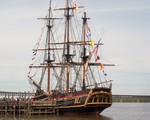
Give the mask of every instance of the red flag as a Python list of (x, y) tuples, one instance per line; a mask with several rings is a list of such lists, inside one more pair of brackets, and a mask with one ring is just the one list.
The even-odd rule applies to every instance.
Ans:
[(92, 52), (93, 54), (97, 54), (98, 50), (98, 46), (97, 48), (96, 46)]
[(96, 62), (101, 59), (100, 58), (98, 55), (95, 60)]

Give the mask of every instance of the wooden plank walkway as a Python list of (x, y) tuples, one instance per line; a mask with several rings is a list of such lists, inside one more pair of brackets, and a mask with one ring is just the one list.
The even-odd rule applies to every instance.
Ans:
[(55, 102), (43, 101), (31, 101), (31, 99), (17, 100), (18, 101), (13, 100), (13, 101), (9, 99), (1, 99), (0, 102), (0, 114), (28, 114), (32, 115), (37, 114), (57, 114), (58, 116), (59, 112), (59, 109), (56, 104)]

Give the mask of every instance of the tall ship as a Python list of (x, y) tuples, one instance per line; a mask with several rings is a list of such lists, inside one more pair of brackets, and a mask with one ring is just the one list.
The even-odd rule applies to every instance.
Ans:
[(41, 102), (44, 107), (51, 106), (59, 109), (60, 114), (72, 113), (85, 114), (83, 113), (94, 114), (99, 114), (105, 109), (112, 105), (112, 82), (106, 72), (105, 67), (113, 66), (115, 65), (108, 62), (104, 63), (105, 59), (101, 51), (101, 46), (103, 45), (101, 37), (100, 37), (93, 32), (92, 25), (90, 22), (90, 19), (85, 11), (84, 6), (80, 5), (77, 0), (61, 0), (61, 2), (65, 3), (64, 7), (58, 7), (56, 4), (53, 8), (53, 1), (50, 0), (49, 5), (48, 11), (44, 18), (37, 18), (44, 22), (44, 26), (41, 30), (41, 34), (35, 45), (33, 49), (33, 53), (32, 62), (29, 67), (28, 78), (33, 90), (34, 94), (32, 98), (34, 104), (38, 106)]

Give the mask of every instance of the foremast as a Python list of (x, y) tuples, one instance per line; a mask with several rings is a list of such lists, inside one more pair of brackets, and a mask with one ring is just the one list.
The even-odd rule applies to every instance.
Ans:
[[(51, 67), (53, 67), (52, 61), (53, 63), (55, 60), (55, 56), (53, 52), (53, 58), (51, 57), (52, 55), (51, 56), (52, 52), (50, 51), (55, 50), (55, 49), (52, 48), (51, 47), (52, 42), (51, 41), (51, 36), (53, 36), (52, 33), (53, 24), (54, 20), (59, 19), (63, 19), (61, 18), (54, 18), (52, 14), (52, 10), (51, 6), (52, 2), (51, 1), (53, 0), (50, 0), (48, 12), (48, 17), (46, 18), (42, 18), (47, 20), (47, 41), (46, 39), (47, 44), (46, 42), (47, 48), (44, 50), (47, 51), (47, 61), (46, 59), (47, 65), (47, 72), (48, 70), (47, 75), (47, 93), (50, 94), (51, 93), (51, 89), (50, 86), (51, 88), (50, 82), (51, 84)], [(56, 49), (56, 51), (57, 49), (56, 47)]]
[[(44, 58), (41, 64), (40, 62), (40, 65), (34, 65), (33, 63), (29, 66), (30, 70), (28, 73), (28, 77), (31, 81), (33, 85), (37, 88), (37, 91), (35, 92), (43, 93), (43, 92), (42, 88), (41, 88), (44, 76), (46, 70), (47, 68), (47, 86), (46, 90), (47, 94), (50, 94), (51, 90), (51, 84), (50, 86), (51, 80), (51, 67), (53, 67), (52, 61), (53, 63), (55, 60), (54, 52), (52, 57), (52, 50), (57, 50), (57, 47), (56, 49), (52, 48), (51, 49), (52, 39), (53, 34), (52, 33), (53, 23), (55, 19), (63, 19), (61, 18), (54, 18), (52, 15), (52, 10), (51, 6), (52, 0), (50, 0), (49, 4), (48, 13), (46, 16), (47, 17), (41, 18), (37, 18), (39, 19), (46, 20), (47, 33), (46, 34), (46, 41), (44, 49), (43, 48), (41, 49), (38, 48), (40, 43), (38, 42), (36, 45), (38, 44), (38, 47), (35, 49), (33, 49), (33, 53), (35, 52), (34, 56), (35, 55), (37, 54), (37, 51), (43, 51), (44, 53)], [(31, 72), (31, 68), (40, 68), (44, 69), (41, 75), (41, 78), (39, 82), (40, 83), (36, 83), (33, 79), (33, 77), (36, 75), (31, 76), (29, 75)], [(36, 58), (34, 57), (35, 58), (31, 60), (33, 60)]]

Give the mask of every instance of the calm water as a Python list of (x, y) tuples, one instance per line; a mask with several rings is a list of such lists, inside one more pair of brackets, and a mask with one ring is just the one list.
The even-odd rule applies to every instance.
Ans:
[(100, 116), (92, 116), (88, 115), (80, 116), (75, 115), (71, 116), (63, 115), (58, 116), (52, 115), (38, 115), (34, 116), (22, 115), (15, 115), (17, 116), (9, 115), (0, 115), (0, 120), (150, 120), (150, 103), (115, 103), (109, 108), (102, 112)]

